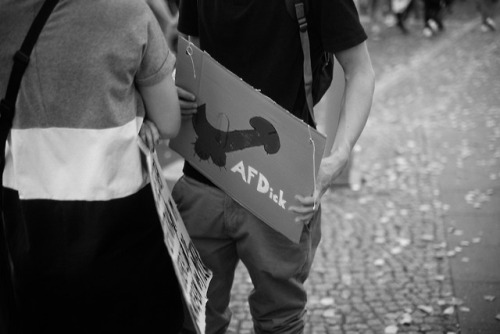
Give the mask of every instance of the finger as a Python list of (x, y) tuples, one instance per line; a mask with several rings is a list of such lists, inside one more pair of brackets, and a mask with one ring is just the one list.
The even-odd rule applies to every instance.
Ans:
[(153, 152), (154, 146), (154, 145), (152, 141), (150, 136), (147, 136), (147, 146), (151, 152), (152, 150)]
[(183, 100), (179, 100), (180, 107), (182, 112), (188, 112), (195, 113), (197, 109), (198, 106), (196, 102), (187, 101)]
[(181, 100), (192, 102), (195, 102), (196, 100), (196, 96), (192, 93), (187, 90), (177, 86), (177, 93), (180, 101)]
[(181, 116), (184, 118), (193, 116), (195, 113), (196, 115), (197, 109), (182, 109), (181, 112)]
[(146, 145), (151, 151), (154, 149), (155, 145), (154, 146), (153, 129), (155, 127), (151, 127), (147, 121), (145, 121), (142, 128), (142, 131), (141, 131), (143, 139), (146, 144)]
[(154, 144), (155, 145), (159, 143), (160, 139), (160, 134), (158, 128), (155, 126), (149, 126), (149, 124), (148, 124), (150, 131), (151, 139)]
[(315, 201), (313, 197), (304, 197), (297, 195), (296, 198), (301, 205), (289, 206), (288, 210), (296, 214), (295, 222), (298, 223), (308, 224), (316, 212), (319, 207), (319, 201)]
[(192, 93), (182, 88), (177, 86), (177, 92), (179, 100), (180, 107), (182, 112), (186, 114), (191, 115), (195, 113), (198, 106), (197, 102), (196, 101), (196, 96)]
[(147, 140), (146, 135), (147, 131), (147, 127), (148, 127), (145, 122), (144, 122), (141, 127), (139, 133), (140, 138), (146, 143)]
[(309, 206), (314, 206), (316, 205), (316, 201), (314, 196), (310, 196), (304, 197), (305, 196), (296, 195), (295, 198), (302, 206), (311, 207)]
[(159, 130), (155, 123), (150, 120), (146, 119), (144, 122), (143, 126), (145, 135), (148, 136), (148, 137), (149, 142), (153, 145), (149, 149), (153, 150), (155, 146), (159, 144), (161, 137)]
[(290, 211), (298, 215), (304, 215), (312, 213), (314, 213), (316, 208), (313, 206), (291, 206), (287, 209)]
[(315, 214), (308, 214), (308, 215), (296, 217), (295, 222), (299, 224), (301, 224), (308, 225), (309, 223), (312, 219), (314, 215)]
[(154, 148), (154, 144), (152, 139), (151, 134), (150, 132), (146, 132), (145, 134), (146, 140), (146, 144), (150, 151), (152, 151)]
[(303, 213), (305, 214), (300, 214), (295, 217), (294, 222), (298, 224), (308, 224), (314, 215), (316, 213), (313, 211), (314, 212)]
[(140, 133), (141, 134), (139, 134), (142, 141), (149, 149), (148, 143), (147, 145), (147, 140), (146, 136), (142, 130)]

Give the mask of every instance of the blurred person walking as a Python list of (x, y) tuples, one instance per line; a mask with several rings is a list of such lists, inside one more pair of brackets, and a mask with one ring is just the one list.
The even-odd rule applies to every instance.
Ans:
[(424, 26), (423, 33), (425, 37), (431, 37), (443, 31), (444, 31), (445, 27), (443, 21), (443, 9), (446, 3), (442, 0), (423, 0), (424, 8)]
[[(171, 138), (177, 134), (180, 124), (180, 109), (172, 74), (174, 59), (156, 19), (145, 2), (133, 0), (103, 0), (45, 1), (56, 5), (37, 40), (30, 58), (18, 50), (44, 0), (3, 0), (0, 4), (0, 94), (7, 97), (2, 101), (1, 126), (8, 139), (5, 153), (2, 196), (3, 221), (1, 233), (0, 292), (2, 333), (175, 333), (183, 321), (182, 301), (177, 280), (166, 248), (146, 170), (137, 141), (141, 136), (152, 149), (160, 137)], [(16, 64), (27, 64), (18, 92), (9, 79), (15, 53)], [(15, 110), (11, 125), (6, 115)], [(148, 126), (153, 121), (157, 127)]]
[(403, 34), (408, 34), (409, 32), (405, 24), (408, 18), (411, 13), (416, 11), (416, 0), (393, 0), (391, 3), (392, 10), (396, 18), (396, 24), (397, 26)]
[(494, 31), (496, 30), (496, 24), (494, 18), (496, 13), (498, 0), (476, 0), (476, 8), (480, 15), (481, 19), (481, 29), (483, 32)]

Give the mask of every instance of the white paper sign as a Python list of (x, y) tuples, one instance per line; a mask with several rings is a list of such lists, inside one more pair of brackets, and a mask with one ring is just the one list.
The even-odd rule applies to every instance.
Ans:
[(164, 241), (172, 259), (174, 268), (183, 293), (186, 304), (198, 334), (205, 334), (205, 308), (207, 300), (207, 295), (208, 287), (212, 277), (212, 273), (202, 262), (199, 254), (189, 236), (172, 196), (167, 184), (161, 173), (161, 167), (156, 152), (151, 152), (140, 139), (139, 145), (146, 156), (150, 178), (156, 206), (164, 234)]

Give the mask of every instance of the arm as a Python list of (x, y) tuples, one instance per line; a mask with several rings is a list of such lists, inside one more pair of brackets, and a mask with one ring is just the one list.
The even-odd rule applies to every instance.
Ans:
[[(192, 116), (197, 110), (196, 96), (190, 92), (179, 87), (175, 87), (175, 83), (170, 75), (166, 81), (154, 86), (139, 88), (140, 92), (143, 97), (146, 107), (147, 119), (145, 119), (139, 134), (140, 136), (150, 149), (153, 149), (158, 143), (160, 136), (166, 138), (174, 137), (177, 133), (180, 126), (180, 114), (179, 109), (182, 113), (182, 116)], [(161, 111), (162, 106), (171, 111), (168, 103), (175, 101), (176, 110), (175, 115), (179, 115), (175, 121), (178, 122), (177, 129), (173, 135), (168, 127), (169, 124), (164, 123), (161, 129), (162, 123), (162, 118)], [(162, 27), (166, 24), (165, 17), (162, 13), (161, 7), (154, 7), (163, 4), (163, 0), (147, 0), (154, 12)], [(189, 38), (196, 46), (200, 46), (197, 37), (194, 42), (189, 36), (181, 35), (185, 38)], [(172, 86), (174, 86), (175, 99), (172, 96)], [(162, 94), (162, 92), (168, 92), (168, 94)]]
[[(318, 189), (321, 197), (331, 185), (335, 178), (339, 176), (343, 168), (347, 163), (352, 150), (364, 128), (370, 112), (375, 85), (375, 78), (369, 54), (365, 42), (355, 47), (339, 53), (335, 54), (345, 73), (345, 103), (341, 112), (338, 127), (331, 152), (323, 159), (318, 177)], [(332, 162), (339, 161), (342, 166), (337, 169)]]
[(154, 143), (159, 139), (158, 136), (165, 139), (168, 139), (176, 136), (180, 127), (180, 108), (176, 90), (175, 84), (171, 75), (167, 75), (163, 80), (152, 86), (139, 86), (139, 90), (144, 102), (146, 110), (146, 116), (151, 122), (145, 121), (143, 128), (141, 128), (141, 137), (147, 142), (149, 147), (152, 148)]
[[(338, 177), (348, 162), (351, 151), (362, 132), (368, 118), (372, 102), (375, 84), (374, 74), (369, 54), (367, 49), (366, 41), (354, 47), (341, 52), (335, 55), (345, 73), (345, 83), (344, 104), (341, 112), (338, 126), (331, 152), (322, 159), (316, 181), (316, 189), (313, 195), (305, 197), (297, 195), (296, 198), (300, 204), (289, 209), (298, 214), (296, 220), (307, 224), (312, 217), (322, 197), (337, 176)], [(335, 126), (335, 124), (328, 124), (327, 126)]]
[[(177, 25), (178, 27), (179, 13), (173, 15), (169, 8), (166, 0), (146, 0), (147, 3), (158, 21), (168, 43), (169, 47), (177, 53), (177, 40), (179, 35), (189, 40), (198, 47), (200, 47), (199, 38), (186, 35), (178, 32)], [(196, 101), (196, 97), (191, 93), (177, 86), (177, 93), (182, 113), (185, 117), (194, 114), (196, 111), (197, 106)]]

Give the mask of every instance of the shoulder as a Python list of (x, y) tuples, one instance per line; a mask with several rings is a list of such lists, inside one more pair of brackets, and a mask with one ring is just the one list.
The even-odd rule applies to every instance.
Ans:
[(313, 1), (309, 0), (310, 5), (314, 14), (312, 15), (318, 15), (321, 17), (341, 17), (345, 15), (351, 16), (358, 17), (358, 14), (355, 2), (352, 0), (317, 0)]
[(319, 29), (323, 45), (326, 51), (333, 52), (341, 51), (359, 44), (366, 40), (367, 36), (360, 20), (357, 8), (353, 0), (316, 0), (311, 2), (312, 15), (312, 19), (316, 21), (317, 28)]
[(162, 31), (157, 27), (158, 23), (146, 1), (144, 0), (100, 0), (96, 1), (81, 1), (88, 2), (87, 8), (95, 6), (89, 10), (94, 12), (92, 16), (95, 18), (100, 17), (101, 26), (106, 26), (109, 30), (111, 38), (123, 37), (122, 41), (140, 39), (143, 43), (152, 32), (159, 33)]
[[(123, 22), (123, 20), (128, 21), (135, 21), (150, 20), (154, 17), (145, 0), (100, 0), (98, 1), (88, 1), (87, 8), (91, 8), (91, 10), (104, 14), (111, 20), (118, 20)], [(120, 21), (115, 23), (120, 24)]]

